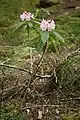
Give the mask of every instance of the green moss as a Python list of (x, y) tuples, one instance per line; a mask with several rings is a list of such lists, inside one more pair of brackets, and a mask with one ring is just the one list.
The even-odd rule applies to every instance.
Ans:
[(61, 85), (64, 90), (66, 88), (67, 91), (66, 92), (68, 91), (68, 94), (70, 90), (70, 92), (80, 90), (80, 54), (77, 55), (70, 57), (72, 58), (67, 58), (69, 59), (63, 62), (63, 63), (58, 66), (57, 70), (56, 70), (59, 83), (60, 87)]
[(75, 114), (69, 114), (63, 115), (63, 120), (80, 120), (80, 115), (77, 113), (73, 113)]
[(20, 110), (20, 108), (18, 104), (16, 103), (17, 104), (10, 103), (6, 103), (8, 104), (3, 104), (5, 105), (1, 106), (0, 111), (0, 120), (27, 120), (29, 119), (24, 116), (22, 114)]

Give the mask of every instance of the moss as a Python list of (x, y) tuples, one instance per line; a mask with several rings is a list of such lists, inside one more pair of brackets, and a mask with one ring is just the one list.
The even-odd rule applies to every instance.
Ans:
[(63, 120), (80, 120), (80, 115), (77, 113), (73, 113), (75, 114), (69, 114), (63, 115)]
[(73, 56), (64, 61), (63, 63), (58, 66), (56, 71), (58, 79), (59, 84), (62, 88), (66, 88), (66, 89), (68, 92), (80, 90), (80, 54), (77, 54)]
[(18, 104), (16, 102), (15, 104), (11, 103), (9, 103), (9, 102), (1, 106), (0, 111), (0, 120), (27, 120), (29, 119), (24, 116), (23, 115), (20, 110), (20, 108)]

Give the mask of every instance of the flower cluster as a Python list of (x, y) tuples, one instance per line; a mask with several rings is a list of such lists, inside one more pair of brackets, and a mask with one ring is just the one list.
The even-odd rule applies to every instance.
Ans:
[(24, 20), (29, 21), (32, 19), (34, 19), (34, 15), (30, 12), (24, 11), (23, 14), (20, 15), (21, 20), (24, 21)]
[(47, 31), (45, 30), (51, 31), (55, 29), (55, 22), (52, 20), (44, 20), (44, 18), (40, 24), (40, 29), (41, 27), (42, 31)]
[[(40, 29), (41, 27), (42, 31), (51, 31), (55, 29), (55, 24), (54, 20), (47, 20), (43, 19), (40, 24)], [(24, 20), (29, 21), (32, 19), (34, 19), (34, 15), (30, 12), (24, 11), (20, 16), (21, 20), (24, 21)]]

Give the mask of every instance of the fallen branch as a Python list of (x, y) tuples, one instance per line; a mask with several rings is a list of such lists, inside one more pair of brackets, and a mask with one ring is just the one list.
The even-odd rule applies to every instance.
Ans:
[(46, 104), (40, 105), (42, 104), (37, 105), (39, 104), (34, 104), (26, 103), (26, 107), (22, 108), (24, 110), (28, 108), (33, 108), (46, 107), (55, 107), (53, 108), (59, 107), (63, 107), (63, 105), (56, 105)]
[[(0, 63), (0, 66), (2, 66), (15, 69), (25, 72), (26, 72), (31, 75), (34, 74), (28, 70), (14, 66), (2, 63)], [(36, 74), (35, 76), (41, 78), (50, 78), (52, 76), (50, 75), (40, 75)]]
[(0, 63), (0, 66), (8, 67), (9, 68), (18, 69), (18, 70), (26, 72), (30, 74), (30, 75), (33, 74), (29, 71), (25, 69), (14, 66), (6, 64)]
[(80, 100), (80, 97), (75, 97), (73, 98), (72, 97), (68, 98), (64, 99), (65, 98), (61, 99), (59, 100), (61, 101), (67, 101), (76, 100)]
[(80, 48), (79, 48), (74, 51), (70, 53), (66, 56), (66, 60), (67, 59), (71, 57), (77, 53), (80, 53)]

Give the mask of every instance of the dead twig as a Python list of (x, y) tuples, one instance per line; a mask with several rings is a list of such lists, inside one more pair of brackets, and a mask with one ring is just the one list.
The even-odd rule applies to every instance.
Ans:
[(0, 66), (2, 66), (15, 69), (29, 73), (30, 75), (33, 74), (29, 71), (25, 69), (14, 66), (2, 63), (0, 63)]
[(79, 48), (74, 51), (70, 53), (66, 56), (66, 60), (67, 59), (76, 54), (76, 53), (80, 53), (80, 48)]
[(57, 105), (51, 104), (53, 105), (49, 104), (42, 104), (44, 105), (38, 104), (40, 105), (36, 104), (32, 104), (26, 103), (26, 107), (22, 108), (24, 110), (28, 108), (35, 108), (44, 107), (42, 106), (47, 107), (52, 107), (57, 108), (55, 107), (59, 108), (57, 107), (63, 107), (63, 105)]
[[(14, 66), (2, 63), (0, 63), (0, 66), (2, 66), (15, 69), (25, 72), (26, 72), (31, 75), (34, 74), (28, 70)], [(50, 75), (40, 75), (36, 74), (35, 76), (41, 78), (50, 78), (52, 76)]]

